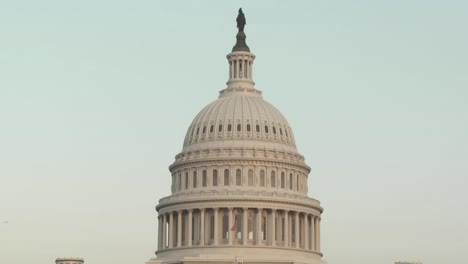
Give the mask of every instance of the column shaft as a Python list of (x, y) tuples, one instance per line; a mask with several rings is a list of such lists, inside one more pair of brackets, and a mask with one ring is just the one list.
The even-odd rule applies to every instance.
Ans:
[(299, 219), (299, 212), (296, 211), (295, 214), (295, 247), (298, 248), (299, 248), (300, 243), (299, 230), (299, 224), (300, 226)]
[(214, 245), (218, 245), (219, 234), (218, 229), (219, 229), (218, 226), (219, 228), (218, 221), (218, 208), (214, 208)]
[(321, 252), (321, 245), (320, 230), (320, 225), (321, 219), (319, 216), (317, 219), (317, 251), (320, 252)]
[(260, 245), (263, 238), (262, 237), (262, 208), (258, 208), (257, 210), (256, 231), (256, 245)]
[(242, 231), (242, 235), (243, 245), (247, 245), (248, 237), (248, 233), (247, 235), (248, 229), (248, 208), (243, 208), (243, 212)]
[(304, 214), (304, 244), (304, 248), (307, 250), (309, 250), (309, 230), (308, 213)]
[(285, 210), (284, 213), (284, 218), (285, 222), (284, 227), (284, 243), (285, 247), (289, 247), (289, 215), (289, 211)]
[(167, 240), (166, 242), (167, 236), (167, 223), (166, 214), (163, 214), (163, 218), (162, 235), (162, 248), (166, 248)]
[(276, 223), (276, 209), (272, 209), (271, 212), (271, 217), (270, 238), (270, 245), (276, 245), (276, 239), (275, 241), (276, 231), (276, 227), (275, 229)]
[(171, 248), (175, 245), (173, 243), (174, 241), (174, 219), (173, 212), (170, 212), (169, 215), (169, 232), (168, 237), (169, 241), (169, 248)]
[(205, 245), (205, 209), (203, 208), (201, 209), (200, 210), (200, 235), (199, 233), (200, 241), (200, 245)]
[(188, 212), (188, 232), (185, 237), (187, 238), (187, 240), (186, 244), (190, 247), (192, 246), (192, 239), (193, 241), (192, 234), (192, 209), (189, 209)]
[(233, 240), (233, 236), (235, 231), (231, 231), (231, 229), (233, 226), (232, 220), (233, 216), (233, 208), (231, 207), (232, 208), (228, 208), (229, 211), (228, 216), (228, 245), (232, 245)]
[(178, 215), (177, 218), (178, 222), (177, 231), (177, 247), (181, 247), (182, 245), (182, 223), (183, 213), (182, 211), (178, 211)]

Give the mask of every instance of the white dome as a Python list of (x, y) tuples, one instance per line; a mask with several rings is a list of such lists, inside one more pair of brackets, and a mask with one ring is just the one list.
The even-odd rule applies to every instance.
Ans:
[(293, 133), (285, 117), (272, 105), (263, 99), (259, 91), (255, 90), (231, 91), (231, 93), (226, 89), (221, 92), (221, 97), (204, 107), (196, 116), (190, 126), (186, 134), (184, 142), (184, 148), (182, 152), (200, 149), (235, 147), (259, 147), (293, 152), (297, 152)]

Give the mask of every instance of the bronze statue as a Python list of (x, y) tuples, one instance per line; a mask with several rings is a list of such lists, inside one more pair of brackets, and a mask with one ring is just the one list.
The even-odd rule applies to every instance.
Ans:
[(238, 30), (239, 28), (239, 32), (243, 32), (244, 31), (244, 27), (246, 23), (246, 19), (244, 14), (242, 10), (242, 8), (240, 8), (239, 11), (239, 13), (236, 19), (237, 25)]

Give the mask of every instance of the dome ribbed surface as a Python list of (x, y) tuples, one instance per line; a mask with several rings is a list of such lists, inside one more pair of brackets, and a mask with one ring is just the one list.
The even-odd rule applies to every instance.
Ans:
[(202, 109), (195, 117), (187, 132), (184, 143), (184, 151), (192, 151), (197, 149), (201, 149), (221, 147), (260, 147), (285, 150), (297, 152), (294, 137), (291, 129), (285, 117), (272, 105), (266, 101), (259, 95), (255, 96), (239, 93), (217, 99)]

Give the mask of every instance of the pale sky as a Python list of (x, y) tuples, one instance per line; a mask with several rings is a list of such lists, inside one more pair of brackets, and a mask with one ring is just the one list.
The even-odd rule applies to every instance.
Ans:
[(295, 132), (298, 149), (312, 169), (309, 179), (309, 195), (320, 200), (325, 209), (322, 219), (322, 251), (329, 264), (388, 264), (400, 260), (419, 260), (427, 264), (468, 263), (468, 33), (468, 1), (370, 1), (124, 1), (84, 0), (14, 1), (2, 0), (0, 4), (0, 264), (54, 263), (55, 258), (69, 256), (83, 257), (86, 263), (141, 264), (155, 255), (157, 235), (155, 204), (171, 192), (168, 167), (181, 149), (185, 133), (193, 117), (224, 88), (228, 73), (226, 56), (235, 42), (237, 9), (242, 6), (247, 18), (246, 32), (248, 44), (255, 55), (254, 74), (257, 89), (286, 116)]

